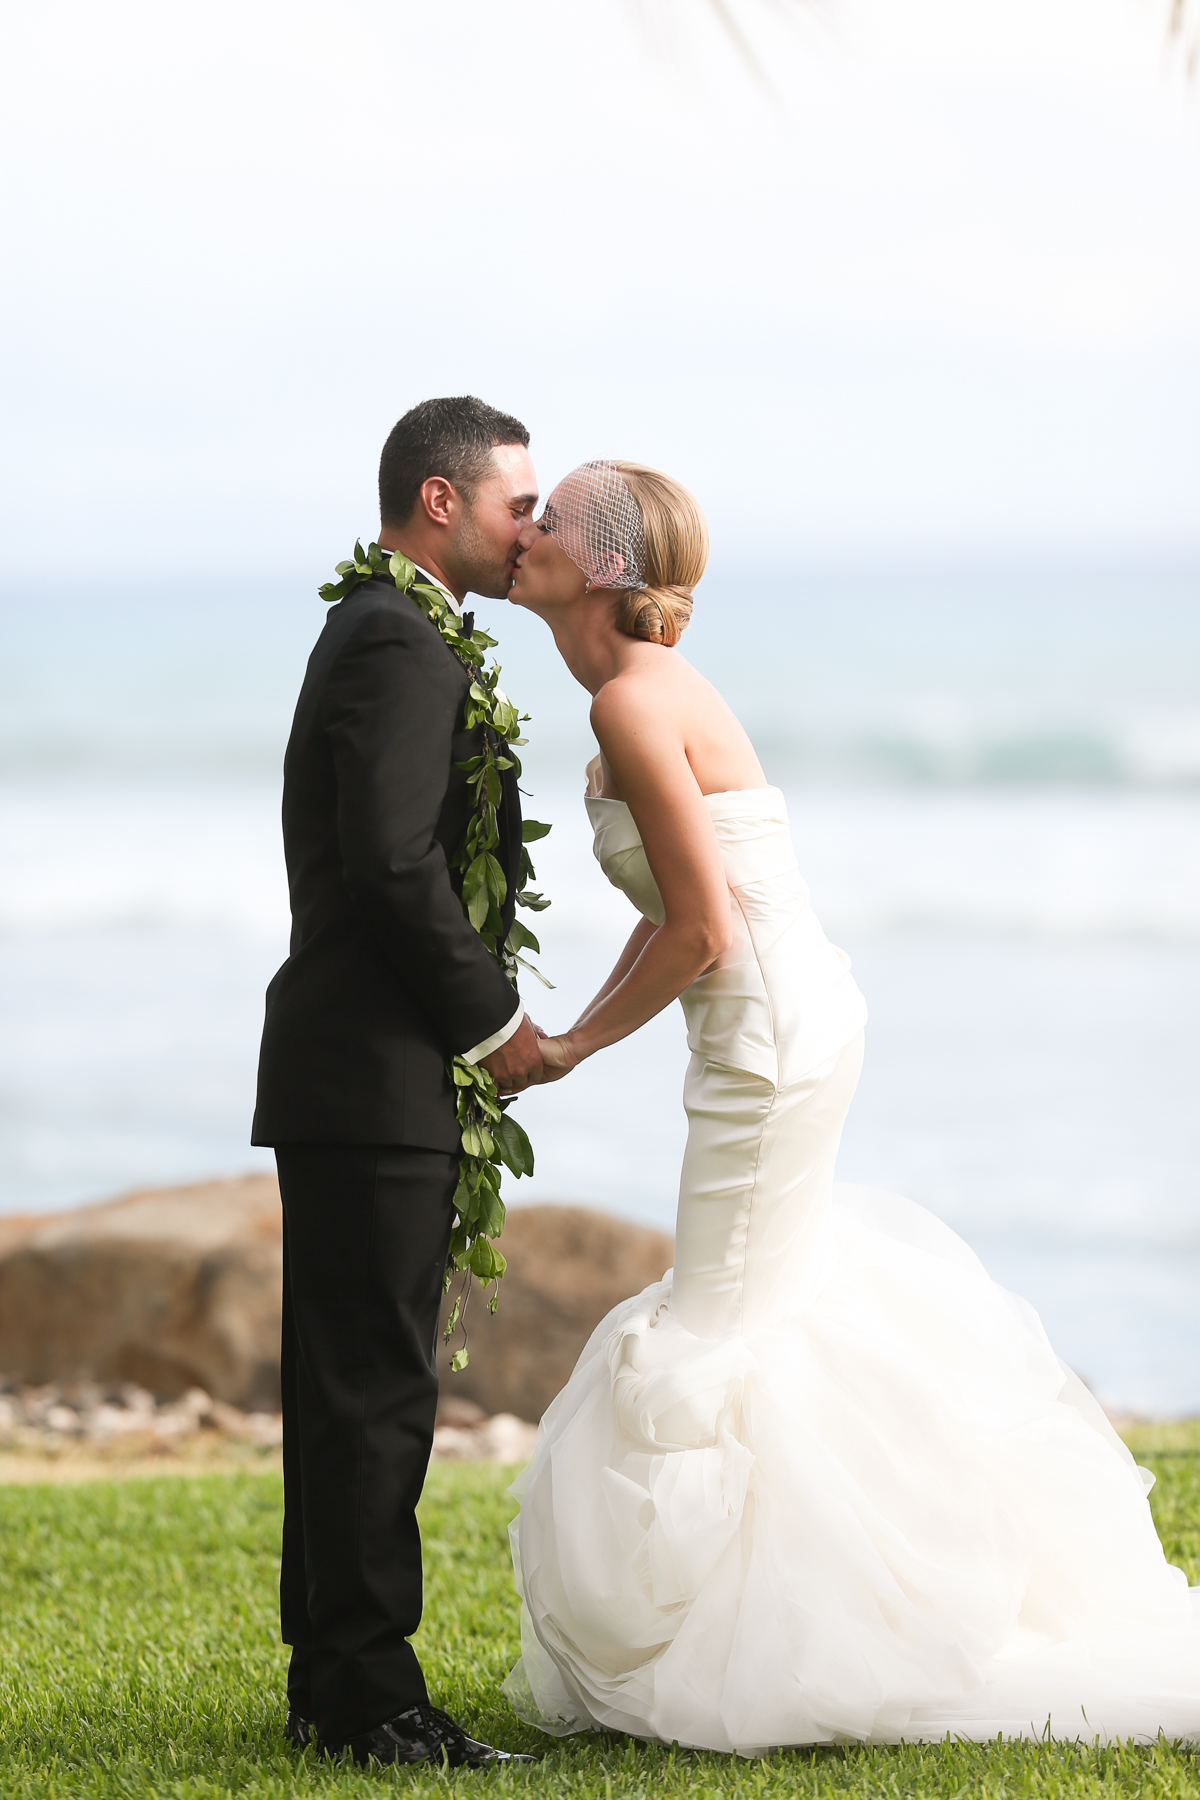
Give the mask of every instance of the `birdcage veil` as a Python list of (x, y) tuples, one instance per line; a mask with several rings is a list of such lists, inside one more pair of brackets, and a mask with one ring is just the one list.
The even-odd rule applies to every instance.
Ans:
[(641, 512), (618, 468), (610, 461), (599, 459), (586, 462), (562, 479), (547, 499), (542, 521), (566, 553), (596, 587), (638, 590), (646, 586), (647, 553)]

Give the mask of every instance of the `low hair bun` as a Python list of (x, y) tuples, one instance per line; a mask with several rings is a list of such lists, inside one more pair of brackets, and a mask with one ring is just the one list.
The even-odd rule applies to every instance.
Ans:
[(616, 621), (619, 629), (629, 636), (669, 647), (676, 645), (690, 619), (693, 609), (693, 597), (690, 588), (677, 585), (663, 585), (637, 589), (621, 590)]
[(646, 585), (620, 591), (615, 623), (621, 631), (632, 637), (669, 647), (677, 644), (693, 613), (693, 593), (705, 571), (709, 547), (708, 532), (703, 513), (693, 496), (680, 484), (664, 474), (633, 462), (617, 461), (612, 465), (618, 470), (641, 515), (646, 558), (639, 571)]

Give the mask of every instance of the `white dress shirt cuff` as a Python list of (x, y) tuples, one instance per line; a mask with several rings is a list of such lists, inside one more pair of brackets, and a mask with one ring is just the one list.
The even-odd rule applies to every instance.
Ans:
[(508, 1023), (501, 1029), (469, 1050), (462, 1053), (464, 1062), (474, 1065), (506, 1043), (515, 1034), (525, 1017), (525, 1009), (519, 1001), (516, 1011)]

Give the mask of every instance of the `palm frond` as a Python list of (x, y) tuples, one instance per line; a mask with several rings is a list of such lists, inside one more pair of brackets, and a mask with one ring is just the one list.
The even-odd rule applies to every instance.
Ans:
[(773, 101), (781, 99), (751, 41), (742, 28), (733, 9), (728, 0), (708, 0), (709, 6), (751, 77), (763, 92)]
[[(828, 10), (835, 0), (703, 0), (702, 10), (716, 26), (718, 34), (764, 97), (782, 107), (786, 97), (770, 73), (770, 61), (758, 46), (756, 24), (769, 19), (789, 26)], [(694, 28), (700, 15), (693, 0), (623, 0), (647, 44), (654, 44), (672, 63), (688, 62), (696, 46)]]
[(1182, 59), (1185, 73), (1189, 80), (1195, 77), (1200, 66), (1200, 0), (1170, 0), (1167, 23), (1169, 39), (1174, 50)]
[[(753, 29), (747, 15), (770, 13), (775, 17), (793, 21), (829, 9), (825, 0), (706, 0), (707, 7), (731, 49), (760, 90), (774, 101), (781, 102), (783, 98), (755, 44)], [(1165, 0), (1165, 26), (1169, 52), (1181, 61), (1186, 78), (1191, 81), (1200, 71), (1200, 0)], [(644, 26), (649, 26), (664, 40), (673, 36), (667, 16), (670, 0), (632, 0)]]

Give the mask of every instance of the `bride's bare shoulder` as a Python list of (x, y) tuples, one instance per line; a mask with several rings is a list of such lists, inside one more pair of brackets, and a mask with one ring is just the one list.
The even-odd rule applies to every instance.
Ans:
[(593, 697), (590, 714), (593, 729), (602, 741), (607, 733), (622, 737), (631, 732), (641, 733), (650, 721), (665, 725), (672, 711), (668, 695), (673, 685), (667, 672), (635, 667), (621, 671), (604, 684)]

